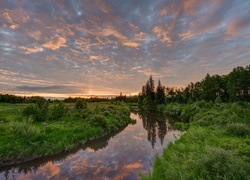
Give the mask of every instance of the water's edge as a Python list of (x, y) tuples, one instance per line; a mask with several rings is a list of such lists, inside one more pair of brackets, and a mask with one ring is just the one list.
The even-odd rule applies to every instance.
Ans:
[(119, 179), (139, 179), (139, 171), (145, 174), (153, 170), (153, 165), (156, 154), (163, 155), (163, 149), (167, 147), (168, 143), (175, 141), (181, 137), (182, 133), (181, 131), (175, 129), (170, 123), (171, 119), (153, 114), (149, 115), (144, 115), (139, 113), (131, 112), (131, 119), (135, 119), (137, 123), (124, 125), (123, 127), (108, 134), (90, 140), (81, 144), (70, 150), (55, 155), (38, 158), (30, 161), (4, 167), (0, 169), (0, 179), (62, 179), (66, 178), (75, 179), (104, 179), (108, 180)]
[(12, 167), (16, 167), (20, 165), (21, 164), (29, 163), (30, 162), (40, 160), (44, 160), (48, 161), (49, 159), (53, 159), (57, 156), (60, 156), (64, 154), (73, 154), (70, 152), (76, 152), (87, 144), (91, 142), (92, 141), (100, 139), (106, 136), (109, 136), (116, 132), (121, 131), (127, 127), (129, 123), (126, 124), (121, 127), (121, 128), (113, 130), (109, 133), (103, 133), (102, 135), (93, 137), (89, 139), (86, 141), (80, 141), (70, 148), (61, 150), (61, 151), (55, 153), (50, 155), (36, 156), (31, 157), (23, 159), (13, 159), (6, 162), (0, 163), (0, 171), (3, 170), (9, 169)]

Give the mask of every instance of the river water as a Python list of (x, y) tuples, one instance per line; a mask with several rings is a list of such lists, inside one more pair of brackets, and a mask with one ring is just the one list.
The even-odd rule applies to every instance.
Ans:
[(169, 142), (173, 142), (182, 135), (181, 131), (174, 129), (169, 118), (163, 117), (157, 117), (154, 115), (143, 115), (136, 113), (131, 113), (131, 118), (136, 119), (136, 124), (130, 124), (116, 132), (101, 138), (89, 142), (69, 152), (55, 156), (41, 159), (17, 165), (18, 166), (8, 167), (0, 170), (0, 179), (26, 179), (24, 180), (33, 179), (40, 180), (47, 179), (73, 179), (77, 180), (84, 179), (96, 180), (103, 179), (107, 180), (126, 179), (139, 179), (139, 171), (146, 174), (153, 169), (152, 165), (154, 161), (156, 152), (157, 153), (162, 156), (163, 150)]

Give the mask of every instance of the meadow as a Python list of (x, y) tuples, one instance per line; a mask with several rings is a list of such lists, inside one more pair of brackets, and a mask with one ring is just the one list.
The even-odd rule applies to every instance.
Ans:
[(45, 101), (34, 103), (22, 103), (18, 104), (0, 103), (0, 167), (31, 160), (42, 157), (54, 155), (64, 151), (67, 151), (89, 140), (102, 136), (120, 128), (131, 122), (130, 115), (130, 109), (125, 103), (115, 102), (109, 102), (87, 103), (83, 101), (78, 101), (75, 103), (49, 103)]
[(244, 102), (238, 102), (230, 103), (197, 101), (197, 102), (185, 104), (173, 103), (169, 103), (165, 105), (159, 105), (157, 111), (169, 115), (181, 117), (182, 122), (176, 122), (176, 124), (183, 128), (187, 129), (187, 131), (178, 141), (171, 143), (164, 149), (163, 157), (157, 156), (154, 165), (154, 170), (146, 176), (142, 175), (142, 179), (194, 179), (250, 179), (250, 107), (250, 103)]

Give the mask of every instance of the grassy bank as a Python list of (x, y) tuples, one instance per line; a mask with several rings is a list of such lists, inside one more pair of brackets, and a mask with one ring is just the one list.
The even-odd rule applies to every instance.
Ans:
[(90, 139), (109, 133), (116, 129), (118, 129), (130, 122), (130, 111), (128, 106), (122, 103), (117, 103), (113, 104), (109, 103), (91, 103), (78, 106), (78, 107), (73, 104), (44, 104), (40, 105), (34, 104), (14, 104), (0, 103), (0, 167), (45, 156), (53, 155), (71, 149), (77, 145), (85, 142)]
[(180, 139), (174, 143), (170, 143), (166, 149), (164, 149), (164, 153), (162, 157), (157, 156), (152, 174), (143, 177), (142, 179), (214, 179), (250, 179), (250, 103), (244, 103), (240, 102), (236, 103), (207, 103), (203, 101), (183, 105), (182, 104), (172, 103), (159, 107), (158, 110), (169, 115), (181, 116), (184, 121), (189, 120), (188, 126), (183, 123), (177, 123), (189, 128), (185, 134)]

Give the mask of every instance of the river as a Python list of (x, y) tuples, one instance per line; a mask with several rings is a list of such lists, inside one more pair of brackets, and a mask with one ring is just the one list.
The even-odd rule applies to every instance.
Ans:
[(111, 134), (95, 140), (90, 141), (83, 146), (81, 146), (69, 152), (47, 158), (40, 159), (10, 167), (0, 169), (0, 179), (26, 179), (24, 180), (33, 179), (40, 180), (47, 179), (73, 179), (77, 180), (84, 179), (96, 180), (103, 179), (107, 180), (126, 179), (139, 179), (139, 171), (145, 174), (152, 170), (152, 165), (154, 161), (156, 152), (157, 153), (162, 156), (163, 150), (169, 142), (173, 142), (181, 136), (182, 132), (173, 128), (171, 125), (171, 119), (164, 117), (158, 117), (154, 115), (143, 115), (136, 113), (131, 113), (131, 118), (136, 120), (136, 124), (130, 124), (118, 131), (116, 131)]

